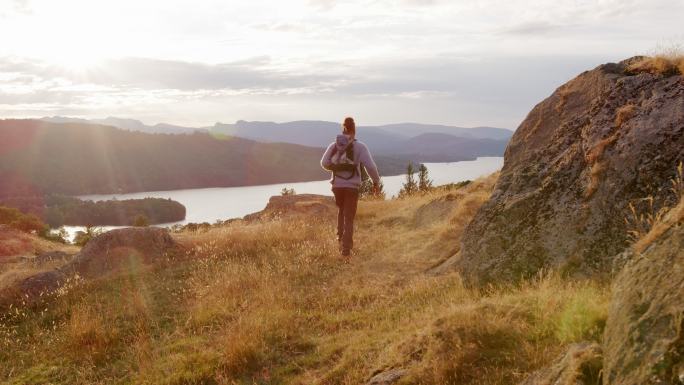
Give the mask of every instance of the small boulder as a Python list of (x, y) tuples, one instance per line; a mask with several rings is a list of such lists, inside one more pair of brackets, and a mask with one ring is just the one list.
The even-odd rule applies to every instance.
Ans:
[(407, 370), (403, 369), (393, 369), (374, 375), (367, 383), (367, 385), (388, 385), (393, 384), (400, 380), (400, 379), (406, 375)]
[(600, 346), (595, 343), (583, 342), (579, 343), (571, 344), (566, 352), (561, 356), (555, 360), (553, 364), (534, 373), (519, 385), (591, 385), (598, 384), (602, 363), (602, 352)]
[(140, 263), (146, 263), (165, 255), (174, 254), (179, 250), (179, 246), (170, 235), (167, 229), (154, 227), (130, 227), (132, 228), (115, 229), (102, 234), (90, 240), (80, 253), (75, 256), (72, 262), (65, 266), (63, 270), (68, 270), (72, 272), (76, 272), (85, 277), (94, 277), (127, 265), (133, 267)]
[(36, 297), (53, 292), (59, 288), (62, 283), (66, 280), (67, 275), (61, 271), (56, 269), (39, 273), (26, 278), (20, 281), (16, 286), (17, 289), (21, 297), (29, 300)]

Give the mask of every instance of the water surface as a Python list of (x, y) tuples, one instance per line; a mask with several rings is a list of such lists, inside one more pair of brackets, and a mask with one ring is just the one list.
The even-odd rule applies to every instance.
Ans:
[[(170, 199), (180, 202), (186, 207), (186, 220), (158, 226), (169, 226), (174, 224), (199, 223), (204, 222), (213, 223), (217, 221), (240, 217), (263, 209), (272, 195), (279, 195), (283, 187), (292, 188), (298, 193), (306, 193), (326, 195), (332, 195), (330, 181), (320, 181), (237, 187), (189, 189), (164, 191), (156, 191), (122, 194), (85, 195), (78, 198), (96, 201), (114, 199), (139, 199), (147, 197)], [(474, 179), (491, 173), (501, 168), (503, 164), (503, 157), (480, 157), (473, 161), (468, 161), (445, 163), (426, 163), (430, 177), (436, 185), (440, 185)], [(396, 176), (383, 177), (384, 188), (388, 198), (397, 195), (406, 176), (400, 175)], [(79, 226), (64, 226), (70, 235), (84, 228)], [(102, 229), (109, 230), (118, 226), (106, 226)]]

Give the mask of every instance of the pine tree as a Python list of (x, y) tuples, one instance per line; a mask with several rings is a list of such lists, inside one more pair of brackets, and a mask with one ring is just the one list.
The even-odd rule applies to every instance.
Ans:
[(415, 171), (413, 165), (410, 161), (407, 167), (406, 181), (402, 186), (401, 190), (399, 192), (399, 197), (405, 197), (410, 196), (414, 194), (418, 191), (418, 185), (415, 180), (415, 175), (414, 177)]
[(429, 179), (427, 167), (423, 164), (422, 163), (419, 167), (418, 182), (418, 190), (422, 192), (425, 192), (430, 190), (433, 186), (433, 181)]

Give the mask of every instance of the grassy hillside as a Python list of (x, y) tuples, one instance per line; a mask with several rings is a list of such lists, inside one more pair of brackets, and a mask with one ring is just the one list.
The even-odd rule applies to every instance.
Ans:
[(593, 281), (567, 281), (555, 275), (542, 275), (520, 286), (473, 290), (464, 286), (456, 273), (433, 275), (426, 272), (457, 251), (462, 230), (491, 192), (496, 175), (466, 185), (401, 200), (360, 202), (356, 247), (352, 265), (339, 261), (331, 218), (284, 219), (257, 223), (234, 222), (202, 232), (180, 232), (173, 236), (188, 249), (187, 256), (173, 260), (161, 259), (150, 267), (133, 262), (130, 271), (92, 281), (71, 283), (54, 296), (41, 299), (37, 305), (5, 308), (0, 323), (0, 382), (9, 384), (30, 383), (87, 384), (93, 383), (214, 384), (364, 384), (373, 374), (392, 368), (407, 369), (401, 384), (516, 384), (530, 372), (550, 362), (571, 341), (598, 339), (606, 316), (607, 288)]

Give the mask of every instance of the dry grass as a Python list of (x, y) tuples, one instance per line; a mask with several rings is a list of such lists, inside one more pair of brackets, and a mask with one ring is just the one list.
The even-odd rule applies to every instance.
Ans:
[(616, 128), (621, 128), (623, 124), (629, 120), (635, 115), (637, 110), (635, 105), (630, 103), (622, 106), (616, 110), (615, 125)]
[(28, 234), (6, 227), (0, 227), (0, 295), (7, 288), (13, 285), (17, 282), (23, 279), (41, 272), (51, 270), (65, 263), (65, 260), (57, 259), (50, 261), (40, 262), (36, 262), (35, 258), (35, 254), (52, 251), (60, 251), (70, 254), (75, 254), (79, 249), (78, 247), (49, 241), (32, 234)]
[(684, 74), (684, 54), (675, 51), (670, 53), (660, 54), (644, 57), (640, 60), (628, 65), (627, 72), (632, 74), (643, 73), (655, 74), (667, 76)]
[(70, 317), (66, 325), (66, 336), (71, 348), (71, 352), (76, 358), (87, 357), (91, 359), (97, 359), (101, 357), (106, 353), (106, 349), (118, 338), (116, 329), (108, 328), (103, 317), (103, 309), (98, 308), (96, 304), (92, 304), (81, 303), (72, 310)]
[(632, 74), (643, 73), (658, 74), (667, 76), (680, 74), (684, 74), (684, 48), (679, 44), (667, 44), (658, 46), (651, 55), (643, 57), (639, 60), (633, 63), (627, 68), (627, 72)]
[(681, 224), (684, 219), (684, 201), (682, 198), (684, 195), (684, 172), (682, 162), (677, 165), (677, 171), (675, 176), (671, 181), (672, 186), (671, 191), (676, 203), (672, 207), (666, 206), (656, 210), (654, 207), (654, 201), (653, 197), (648, 197), (642, 200), (642, 205), (638, 210), (633, 203), (629, 203), (629, 213), (625, 220), (628, 227), (628, 234), (633, 242), (632, 249), (638, 253), (642, 252), (650, 245), (672, 227)]
[[(456, 273), (433, 276), (424, 273), (428, 268), (457, 251), (461, 232), (492, 191), (496, 175), (460, 187), (400, 200), (360, 202), (353, 265), (340, 263), (331, 218), (283, 220), (248, 224), (236, 222), (199, 233), (182, 233), (178, 238), (192, 250), (192, 258), (82, 284), (37, 307), (23, 307), (15, 314), (8, 310), (0, 320), (0, 379), (21, 383), (117, 383), (128, 382), (158, 384), (364, 384), (373, 373), (390, 368), (405, 368), (408, 372), (401, 384), (516, 384), (530, 372), (550, 362), (570, 342), (599, 338), (604, 321), (608, 294), (607, 288), (592, 282), (567, 281), (554, 274), (542, 275), (519, 287), (492, 287), (482, 291), (465, 288)], [(87, 358), (97, 351), (97, 361)]]
[(601, 180), (604, 172), (606, 168), (605, 162), (596, 162), (591, 165), (589, 174), (590, 180), (585, 190), (585, 194), (584, 195), (585, 199), (590, 198), (597, 190)]
[(25, 233), (6, 226), (0, 226), (0, 267), (7, 261), (15, 260), (17, 256), (22, 256), (33, 255), (44, 252), (57, 250), (72, 253), (77, 251), (79, 247), (52, 242), (34, 235)]
[(590, 168), (589, 175), (589, 182), (585, 190), (584, 195), (586, 199), (590, 198), (597, 190), (607, 166), (602, 159), (603, 155), (608, 147), (615, 143), (621, 133), (619, 129), (636, 114), (637, 109), (635, 105), (631, 104), (626, 104), (616, 110), (615, 122), (614, 123), (616, 130), (613, 134), (597, 142), (586, 154), (585, 159)]

